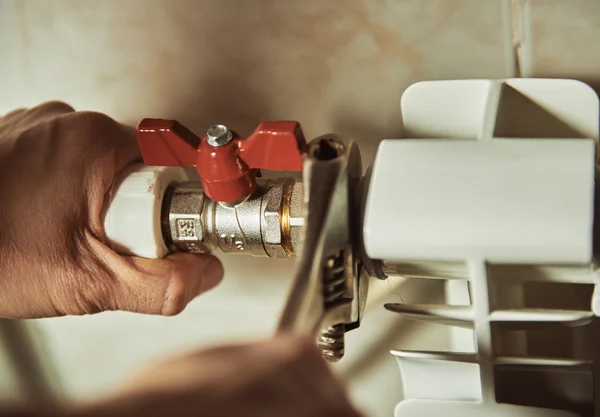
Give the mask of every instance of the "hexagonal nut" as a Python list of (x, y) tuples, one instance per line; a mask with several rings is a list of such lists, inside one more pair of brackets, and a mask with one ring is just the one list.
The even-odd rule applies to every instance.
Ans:
[[(263, 202), (264, 206), (262, 227), (263, 241), (266, 250), (269, 256), (279, 258), (287, 258), (291, 254), (298, 257), (302, 250), (302, 244), (304, 236), (304, 216), (303, 187), (301, 181), (281, 180), (270, 182), (265, 193)], [(283, 229), (288, 228), (287, 234)]]
[(298, 257), (301, 255), (303, 246), (305, 226), (304, 209), (304, 198), (303, 183), (300, 181), (295, 181), (292, 187), (292, 191), (290, 205), (290, 234), (291, 246), (294, 252), (294, 256)]
[(267, 185), (267, 189), (263, 197), (263, 204), (264, 210), (262, 214), (263, 220), (261, 226), (263, 238), (263, 243), (267, 253), (270, 257), (281, 258), (286, 258), (288, 256), (282, 244), (283, 237), (281, 227), (281, 217), (280, 212), (283, 201), (283, 188), (286, 182), (277, 180), (271, 182)]
[(174, 250), (183, 252), (198, 253), (208, 252), (208, 248), (204, 245), (204, 237), (202, 221), (202, 213), (204, 202), (204, 193), (199, 183), (193, 182), (188, 183), (180, 183), (173, 189), (168, 208), (168, 227), (166, 231), (168, 235), (169, 242)]

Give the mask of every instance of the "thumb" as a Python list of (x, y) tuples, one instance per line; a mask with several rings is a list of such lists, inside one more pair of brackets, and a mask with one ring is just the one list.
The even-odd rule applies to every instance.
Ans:
[(188, 303), (197, 296), (215, 287), (222, 280), (224, 271), (221, 263), (216, 257), (206, 254), (198, 255), (180, 253), (169, 256), (163, 259), (148, 259), (136, 257), (124, 257), (125, 262), (115, 269), (117, 284), (113, 296), (113, 303), (116, 309), (147, 314), (156, 314), (171, 316), (182, 312)]

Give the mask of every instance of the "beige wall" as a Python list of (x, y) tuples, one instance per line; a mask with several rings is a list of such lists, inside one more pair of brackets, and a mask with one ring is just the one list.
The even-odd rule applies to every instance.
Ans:
[[(512, 26), (522, 26), (525, 37), (520, 66), (526, 76), (578, 77), (600, 86), (600, 2), (593, 0), (530, 0), (524, 14), (512, 14), (509, 0), (331, 0), (327, 1), (205, 0), (0, 1), (0, 112), (50, 99), (62, 99), (81, 109), (99, 110), (132, 124), (143, 117), (176, 118), (199, 133), (215, 122), (226, 123), (243, 133), (251, 131), (262, 119), (299, 119), (309, 137), (335, 130), (359, 140), (366, 162), (370, 162), (379, 139), (401, 135), (399, 100), (404, 89), (415, 81), (456, 78), (494, 78), (515, 76), (515, 65)], [(183, 314), (175, 318), (142, 317), (115, 312), (86, 318), (63, 318), (38, 322), (46, 336), (47, 346), (68, 392), (77, 396), (91, 395), (111, 386), (135, 367), (158, 356), (208, 344), (268, 334), (272, 329), (289, 283), (291, 265), (281, 261), (226, 258), (227, 280), (219, 289), (193, 303)], [(368, 317), (364, 327), (350, 335), (348, 358), (339, 370), (347, 376), (357, 402), (373, 416), (390, 415), (401, 389), (393, 359), (385, 352), (392, 347), (434, 348), (443, 345), (443, 331), (435, 327), (415, 327), (378, 308)], [(414, 290), (406, 289), (387, 298), (410, 297)]]

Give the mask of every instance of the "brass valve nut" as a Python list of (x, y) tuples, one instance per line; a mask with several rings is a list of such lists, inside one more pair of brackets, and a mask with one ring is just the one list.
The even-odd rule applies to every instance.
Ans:
[(304, 236), (305, 224), (304, 211), (305, 207), (304, 202), (304, 189), (301, 181), (295, 181), (292, 186), (291, 194), (289, 203), (290, 211), (289, 216), (290, 238), (290, 243), (295, 257), (300, 257), (302, 250), (302, 245), (304, 241)]
[(300, 181), (289, 179), (270, 182), (263, 199), (264, 209), (263, 216), (262, 231), (266, 253), (271, 257), (282, 258), (297, 256), (301, 250), (300, 246), (301, 240), (299, 229), (303, 229), (304, 222), (303, 215), (303, 187)]

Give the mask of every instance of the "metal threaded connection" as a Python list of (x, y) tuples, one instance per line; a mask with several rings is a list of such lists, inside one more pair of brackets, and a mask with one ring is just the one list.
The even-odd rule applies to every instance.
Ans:
[(344, 356), (345, 350), (345, 331), (344, 324), (337, 324), (321, 331), (318, 341), (318, 345), (321, 350), (324, 359), (330, 362), (337, 362)]

